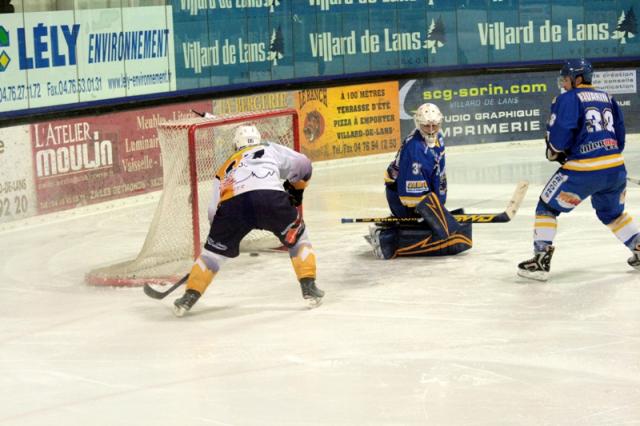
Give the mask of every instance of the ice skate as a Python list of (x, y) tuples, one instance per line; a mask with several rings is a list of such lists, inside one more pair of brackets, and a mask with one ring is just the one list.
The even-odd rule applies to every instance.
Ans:
[(316, 287), (314, 278), (301, 278), (300, 282), (303, 298), (309, 302), (310, 307), (316, 307), (320, 305), (322, 301), (324, 295), (324, 291)]
[(640, 270), (640, 251), (635, 251), (634, 249), (632, 256), (628, 258), (627, 263), (632, 267), (637, 270)]
[(364, 237), (371, 246), (374, 254), (377, 258), (382, 259), (386, 259), (392, 256), (386, 256), (381, 245), (380, 239), (381, 233), (386, 229), (378, 226), (371, 226), (369, 229), (369, 235)]
[(539, 281), (547, 281), (549, 276), (551, 259), (554, 251), (554, 246), (547, 246), (544, 252), (535, 253), (533, 258), (523, 262), (518, 265), (518, 275), (522, 277)]
[(177, 317), (181, 317), (190, 310), (200, 297), (201, 295), (198, 291), (191, 289), (187, 289), (185, 293), (179, 298), (174, 301), (174, 313)]
[(365, 240), (370, 244), (373, 250), (374, 255), (379, 258), (384, 259), (380, 245), (379, 237), (381, 230), (381, 228), (377, 226), (369, 226), (369, 235), (365, 235)]
[(367, 242), (369, 244), (373, 247), (374, 245), (374, 237), (375, 231), (377, 228), (377, 226), (373, 225), (369, 227), (369, 234), (364, 236), (364, 238)]

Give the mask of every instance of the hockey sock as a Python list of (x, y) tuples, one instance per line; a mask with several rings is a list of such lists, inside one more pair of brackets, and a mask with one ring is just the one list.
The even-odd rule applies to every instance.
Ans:
[(630, 250), (638, 250), (640, 241), (640, 232), (633, 218), (624, 211), (620, 216), (610, 223), (606, 225), (622, 243), (623, 242)]
[(307, 235), (306, 230), (296, 244), (289, 249), (289, 253), (295, 273), (299, 281), (302, 278), (316, 278), (316, 261), (315, 254)]
[(193, 289), (203, 294), (219, 270), (222, 264), (228, 260), (229, 258), (205, 249), (204, 248), (201, 254), (192, 267), (187, 285), (187, 289)]
[(554, 239), (557, 231), (557, 217), (552, 215), (541, 215), (537, 214), (535, 218), (534, 229), (534, 250), (536, 253), (545, 251), (546, 247), (552, 245)]

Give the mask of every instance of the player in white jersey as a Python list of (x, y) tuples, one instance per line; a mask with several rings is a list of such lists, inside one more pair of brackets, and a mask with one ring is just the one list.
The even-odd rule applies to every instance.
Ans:
[(303, 192), (311, 176), (312, 168), (310, 160), (304, 155), (284, 146), (270, 142), (263, 142), (257, 128), (252, 125), (241, 125), (235, 130), (234, 141), (236, 150), (217, 171), (214, 181), (214, 195), (209, 207), (208, 215), (211, 225), (208, 237), (201, 254), (192, 266), (184, 295), (174, 301), (174, 313), (180, 317), (190, 310), (205, 291), (225, 261), (238, 256), (240, 242), (252, 229), (262, 229), (270, 231), (288, 248), (293, 267), (301, 286), (303, 297), (313, 305), (319, 304), (325, 293), (315, 286), (316, 272), (316, 259), (301, 213)]

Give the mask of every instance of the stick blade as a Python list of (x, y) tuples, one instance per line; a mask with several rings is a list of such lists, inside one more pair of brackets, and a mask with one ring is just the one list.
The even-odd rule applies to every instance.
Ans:
[(167, 294), (163, 292), (158, 291), (154, 289), (148, 284), (144, 284), (143, 289), (144, 293), (149, 297), (159, 300), (163, 299)]
[(528, 181), (523, 180), (518, 182), (518, 183), (511, 199), (505, 210), (508, 220), (511, 220), (516, 214), (527, 192), (529, 185)]
[(180, 279), (180, 280), (175, 283), (168, 289), (163, 292), (154, 289), (147, 283), (144, 284), (143, 289), (144, 293), (148, 296), (155, 299), (160, 300), (164, 298), (175, 290), (187, 281), (190, 275), (188, 272), (187, 274)]

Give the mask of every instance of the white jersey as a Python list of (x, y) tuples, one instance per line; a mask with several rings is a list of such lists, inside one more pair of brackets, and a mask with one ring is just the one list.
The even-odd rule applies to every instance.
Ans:
[(209, 215), (210, 221), (217, 210), (218, 204), (243, 193), (256, 190), (271, 190), (284, 191), (282, 180), (288, 180), (292, 183), (309, 180), (312, 169), (311, 162), (306, 156), (280, 144), (265, 142), (261, 144), (250, 146), (232, 154), (218, 170), (214, 180), (213, 197), (209, 207)]

